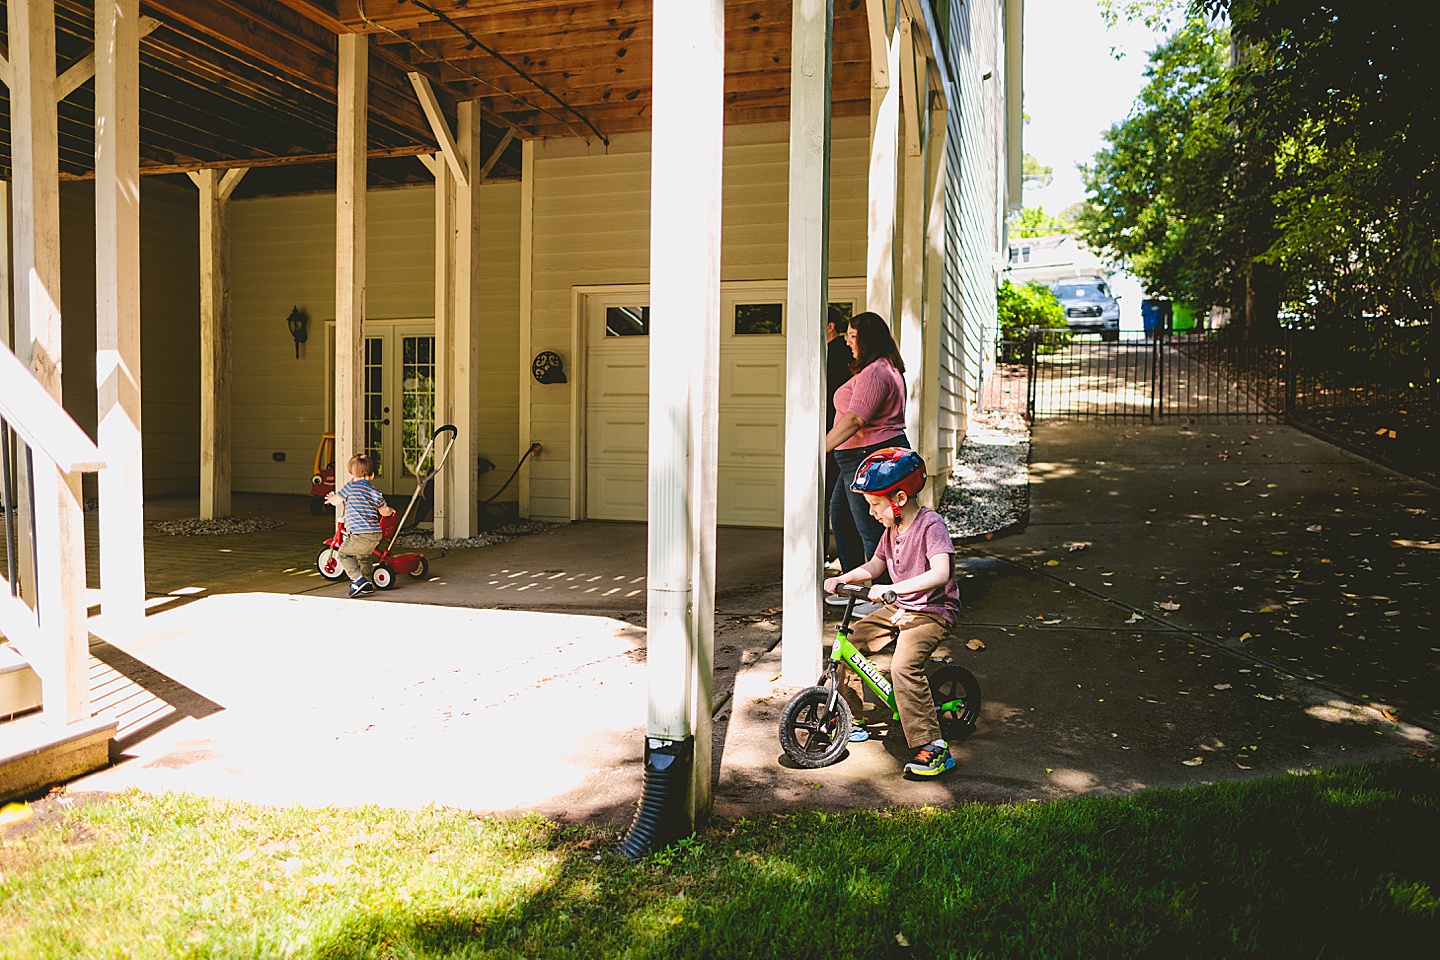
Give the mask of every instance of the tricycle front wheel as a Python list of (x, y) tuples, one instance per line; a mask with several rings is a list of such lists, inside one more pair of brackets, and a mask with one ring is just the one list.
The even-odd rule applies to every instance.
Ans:
[(327, 545), (320, 551), (316, 562), (317, 568), (321, 575), (330, 581), (337, 581), (346, 578), (346, 574), (339, 560), (338, 550)]
[(851, 713), (845, 701), (837, 695), (831, 710), (831, 688), (816, 686), (802, 690), (786, 705), (780, 720), (779, 733), (781, 744), (785, 752), (797, 766), (808, 769), (824, 767), (836, 762), (847, 749), (851, 727)]

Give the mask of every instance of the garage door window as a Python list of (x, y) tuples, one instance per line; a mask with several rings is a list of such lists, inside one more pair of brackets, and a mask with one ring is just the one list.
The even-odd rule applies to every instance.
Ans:
[(612, 306), (606, 308), (605, 337), (648, 336), (650, 310), (648, 306)]
[(756, 303), (754, 304), (737, 304), (735, 309), (734, 332), (737, 336), (750, 335), (779, 335), (783, 333), (783, 303)]

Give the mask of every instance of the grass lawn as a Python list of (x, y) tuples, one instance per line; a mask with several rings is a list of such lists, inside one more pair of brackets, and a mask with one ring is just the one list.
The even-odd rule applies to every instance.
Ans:
[(1440, 764), (1414, 759), (1238, 784), (1032, 804), (777, 816), (715, 823), (700, 835), (640, 863), (616, 856), (613, 828), (559, 826), (536, 818), (497, 822), (450, 810), (268, 808), (176, 795), (129, 794), (70, 806), (57, 818), (33, 818), (0, 829), (0, 957), (210, 957), (401, 958), (424, 957), (816, 957), (1273, 957), (1416, 956), (1434, 949), (1440, 925)]

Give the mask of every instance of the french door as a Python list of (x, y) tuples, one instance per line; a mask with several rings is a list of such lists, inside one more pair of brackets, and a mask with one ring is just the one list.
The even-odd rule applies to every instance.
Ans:
[[(434, 432), (437, 361), (433, 321), (381, 321), (367, 320), (362, 377), (364, 422), (361, 434), (366, 451), (376, 463), (375, 486), (383, 493), (404, 497), (414, 493), (417, 473), (422, 475), (429, 465), (417, 462)], [(332, 368), (328, 380), (327, 406), (333, 413), (334, 375)], [(347, 451), (337, 451), (337, 462), (342, 465), (350, 457)]]

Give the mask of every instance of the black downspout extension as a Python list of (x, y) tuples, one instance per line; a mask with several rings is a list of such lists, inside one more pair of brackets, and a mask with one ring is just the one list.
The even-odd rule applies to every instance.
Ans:
[(640, 806), (619, 852), (630, 859), (639, 859), (666, 847), (692, 832), (684, 806), (693, 758), (694, 736), (679, 741), (646, 737), (644, 786)]

